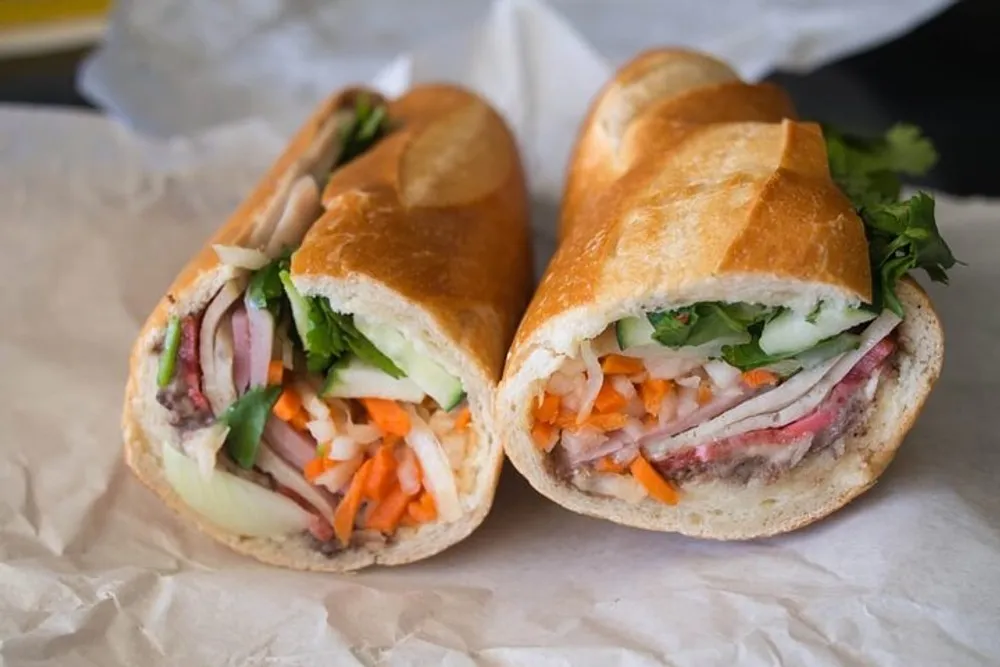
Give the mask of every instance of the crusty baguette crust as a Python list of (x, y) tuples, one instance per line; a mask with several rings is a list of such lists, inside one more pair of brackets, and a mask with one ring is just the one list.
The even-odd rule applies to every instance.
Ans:
[(774, 484), (739, 487), (723, 482), (684, 484), (685, 500), (675, 508), (648, 499), (636, 505), (588, 494), (557, 478), (531, 440), (531, 404), (563, 357), (577, 355), (577, 342), (596, 336), (616, 319), (648, 310), (711, 300), (762, 302), (777, 305), (815, 303), (817, 297), (866, 302), (871, 298), (871, 278), (863, 224), (829, 175), (824, 139), (817, 125), (797, 122), (788, 98), (776, 86), (743, 84), (726, 64), (682, 49), (644, 52), (620, 70), (599, 95), (581, 131), (569, 169), (560, 225), (560, 243), (513, 342), (497, 401), (505, 449), (515, 466), (537, 490), (568, 509), (632, 526), (718, 539), (742, 539), (786, 532), (826, 516), (871, 486), (889, 463), (940, 373), (943, 346), (940, 325), (925, 294), (911, 281), (900, 286), (900, 298), (908, 305), (898, 377), (883, 380), (875, 405), (859, 431), (845, 439), (847, 454), (835, 461), (829, 456), (814, 456)]
[(863, 224), (829, 175), (823, 138), (818, 125), (794, 121), (794, 111), (783, 92), (770, 85), (745, 85), (717, 61), (684, 50), (646, 53), (625, 67), (598, 97), (576, 146), (562, 206), (561, 239), (515, 337), (507, 372), (515, 372), (537, 346), (553, 338), (555, 331), (575, 327), (577, 320), (600, 312), (610, 320), (639, 309), (718, 299), (787, 303), (793, 297), (808, 300), (820, 297), (847, 302), (870, 301), (871, 280)]
[(198, 312), (227, 277), (210, 244), (245, 244), (261, 212), (268, 208), (292, 168), (316, 140), (321, 128), (338, 109), (352, 104), (357, 88), (333, 96), (318, 108), (248, 198), (180, 274), (144, 325), (132, 351), (123, 417), (125, 459), (136, 475), (182, 518), (235, 550), (275, 565), (308, 570), (347, 571), (373, 564), (397, 565), (425, 558), (463, 539), (482, 522), (491, 505), (503, 457), (491, 409), (506, 349), (529, 296), (531, 277), (526, 187), (514, 141), (502, 119), (473, 93), (449, 86), (419, 87), (388, 105), (393, 131), (375, 147), (335, 173), (324, 194), (325, 214), (316, 222), (293, 259), (292, 277), (307, 294), (326, 294), (337, 305), (387, 319), (415, 336), (465, 383), (479, 443), (468, 464), (474, 472), (474, 486), (464, 501), (465, 513), (459, 522), (400, 529), (393, 541), (380, 549), (350, 549), (328, 558), (312, 547), (306, 534), (280, 541), (236, 536), (203, 519), (178, 497), (164, 477), (162, 466), (163, 409), (155, 402), (155, 347), (170, 315)]
[(494, 384), (499, 383), (508, 346), (531, 293), (527, 192), (514, 141), (500, 116), (478, 97), (457, 87), (420, 86), (389, 106), (389, 116), (400, 126), (373, 149), (334, 174), (322, 195), (328, 212), (308, 232), (301, 249), (293, 258), (292, 273), (307, 282), (315, 276), (344, 282), (362, 275), (419, 306), (435, 320), (447, 338), (468, 349), (480, 371)]

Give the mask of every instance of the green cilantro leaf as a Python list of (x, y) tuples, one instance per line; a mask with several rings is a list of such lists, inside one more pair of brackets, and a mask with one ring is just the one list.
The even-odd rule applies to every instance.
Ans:
[(247, 299), (252, 306), (261, 309), (271, 308), (276, 314), (280, 309), (285, 293), (280, 277), (280, 272), (288, 270), (293, 249), (289, 247), (280, 255), (252, 275), (247, 288)]
[(698, 346), (717, 339), (744, 336), (749, 334), (749, 328), (758, 323), (765, 322), (775, 315), (778, 310), (769, 307), (738, 303), (732, 304), (717, 302), (705, 302), (671, 311), (648, 313), (647, 318), (654, 328), (653, 338), (667, 347)]
[(370, 96), (364, 93), (359, 93), (355, 99), (354, 115), (344, 125), (340, 130), (343, 143), (343, 147), (334, 165), (334, 169), (346, 164), (366, 151), (379, 140), (389, 132), (389, 126), (385, 104), (373, 106)]
[(251, 389), (235, 402), (217, 420), (227, 425), (230, 429), (225, 442), (225, 449), (234, 462), (246, 469), (252, 468), (255, 462), (265, 424), (281, 392), (281, 386), (260, 386)]
[(900, 174), (922, 175), (936, 162), (937, 154), (931, 142), (913, 125), (895, 125), (882, 138), (868, 139), (842, 133), (832, 128), (824, 128), (831, 174), (842, 190), (852, 201), (865, 225), (873, 280), (873, 307), (877, 312), (886, 307), (902, 317), (904, 309), (895, 292), (897, 282), (915, 268), (924, 269), (933, 281), (947, 283), (947, 270), (958, 263), (937, 228), (934, 213), (934, 199), (923, 191), (904, 201), (900, 201)]

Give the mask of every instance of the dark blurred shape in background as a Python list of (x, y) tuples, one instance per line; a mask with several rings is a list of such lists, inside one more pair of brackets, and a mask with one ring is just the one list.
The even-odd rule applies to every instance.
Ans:
[[(994, 0), (964, 0), (897, 41), (838, 62), (806, 75), (774, 74), (769, 79), (784, 86), (794, 98), (802, 117), (833, 123), (853, 132), (878, 133), (898, 121), (919, 125), (934, 141), (942, 156), (935, 170), (917, 183), (956, 194), (1000, 195), (1000, 179), (995, 161), (1000, 154), (1000, 74), (1000, 4)], [(52, 105), (88, 106), (74, 88), (75, 69), (87, 50), (76, 50), (57, 54), (0, 61), (0, 102), (24, 102)]]
[(1000, 195), (997, 158), (1000, 153), (1000, 77), (1000, 4), (992, 0), (965, 0), (897, 41), (830, 65), (805, 76), (778, 74), (768, 77), (791, 92), (801, 116), (829, 122), (857, 132), (876, 133), (901, 120), (919, 126), (937, 145), (941, 158), (935, 169), (918, 183), (956, 194)]

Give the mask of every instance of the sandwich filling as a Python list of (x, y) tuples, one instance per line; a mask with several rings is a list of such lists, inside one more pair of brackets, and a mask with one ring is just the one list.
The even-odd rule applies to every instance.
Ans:
[(943, 281), (956, 260), (936, 229), (931, 196), (921, 193), (901, 202), (898, 173), (922, 173), (935, 159), (932, 146), (913, 128), (899, 126), (879, 140), (864, 140), (826, 130), (831, 172), (865, 223), (873, 277), (872, 304), (820, 302), (798, 309), (756, 303), (704, 302), (640, 313), (616, 321), (596, 338), (580, 342), (577, 354), (566, 357), (541, 386), (530, 415), (532, 440), (547, 455), (552, 469), (582, 491), (637, 502), (649, 497), (672, 505), (680, 501), (684, 484), (721, 480), (741, 484), (773, 482), (812, 456), (843, 454), (845, 437), (862, 427), (883, 383), (893, 376), (899, 345), (896, 329), (906, 315), (895, 291), (898, 280), (917, 267), (925, 269), (933, 280)]
[(375, 547), (395, 538), (398, 532), (437, 522), (453, 522), (462, 516), (461, 497), (471, 491), (471, 473), (464, 464), (476, 446), (476, 433), (461, 381), (439, 366), (420, 345), (386, 323), (335, 310), (326, 298), (301, 295), (289, 272), (291, 254), (322, 212), (319, 193), (329, 172), (366, 151), (389, 130), (383, 106), (375, 106), (359, 95), (353, 112), (339, 118), (331, 144), (308, 153), (301, 174), (281, 201), (272, 226), (256, 237), (258, 247), (215, 246), (229, 277), (201, 311), (172, 318), (153, 349), (157, 359), (157, 397), (177, 438), (163, 447), (165, 477), (182, 500), (211, 521), (239, 535), (276, 538), (308, 532), (316, 549), (329, 555), (351, 546)]

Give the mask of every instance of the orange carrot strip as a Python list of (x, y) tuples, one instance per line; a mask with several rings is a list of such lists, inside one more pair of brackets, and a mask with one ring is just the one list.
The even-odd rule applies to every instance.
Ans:
[(369, 398), (362, 398), (361, 400), (375, 424), (385, 433), (403, 437), (409, 433), (411, 426), (409, 415), (394, 401), (385, 399)]
[(466, 405), (455, 418), (454, 425), (455, 430), (460, 431), (465, 431), (468, 427), (471, 421), (471, 410)]
[(766, 385), (773, 385), (777, 383), (779, 378), (777, 374), (762, 368), (758, 368), (744, 372), (742, 378), (745, 384), (752, 388), (755, 388)]
[(546, 393), (541, 403), (534, 408), (534, 420), (549, 424), (553, 424), (558, 416), (560, 411), (561, 399), (558, 395)]
[(397, 485), (390, 491), (388, 495), (369, 512), (365, 524), (365, 528), (377, 530), (385, 534), (392, 534), (407, 510), (411, 497), (407, 494)]
[(581, 424), (578, 427), (588, 426), (601, 431), (610, 431), (619, 429), (624, 427), (628, 419), (627, 415), (623, 413), (610, 413), (606, 414), (592, 414)]
[(291, 389), (286, 387), (282, 391), (273, 408), (273, 413), (280, 419), (287, 422), (291, 422), (302, 410), (302, 405), (300, 397)]
[(595, 464), (595, 469), (600, 472), (621, 473), (626, 469), (626, 466), (618, 462), (610, 456), (606, 455), (598, 460)]
[(577, 427), (577, 415), (574, 413), (567, 410), (562, 410), (552, 424), (558, 428), (562, 428), (564, 429)]
[(640, 455), (634, 459), (629, 468), (633, 476), (647, 491), (652, 497), (669, 505), (676, 505), (679, 501), (679, 493), (672, 484), (662, 477), (648, 461)]
[(371, 458), (364, 462), (354, 475), (347, 491), (335, 510), (333, 527), (336, 535), (342, 545), (346, 547), (349, 543), (354, 527), (355, 520), (363, 498), (363, 493), (372, 464)]
[(542, 422), (536, 421), (531, 432), (532, 438), (536, 446), (544, 451), (549, 451), (553, 443), (553, 438), (555, 431), (555, 426)]
[(267, 385), (281, 385), (283, 381), (284, 371), (284, 366), (281, 360), (273, 360), (268, 364), (267, 381)]
[(320, 475), (331, 467), (334, 462), (324, 456), (319, 456), (309, 461), (304, 468), (303, 474), (307, 481), (313, 483)]
[(609, 381), (605, 381), (600, 390), (594, 402), (594, 406), (597, 411), (603, 413), (607, 413), (620, 412), (628, 405), (628, 401), (619, 393), (615, 389)]
[(697, 392), (697, 402), (701, 405), (705, 404), (711, 401), (713, 397), (713, 393), (711, 388), (708, 383), (703, 381), (698, 387)]
[(432, 495), (425, 490), (417, 499), (410, 502), (407, 507), (407, 515), (417, 523), (426, 523), (435, 520), (437, 516), (436, 504)]
[(308, 430), (308, 423), (310, 420), (309, 415), (304, 410), (300, 410), (292, 419), (290, 423), (293, 427), (300, 431), (304, 431)]
[(382, 444), (372, 459), (372, 466), (366, 482), (365, 491), (365, 496), (376, 501), (380, 501), (386, 497), (396, 482), (396, 476), (397, 464), (392, 445)]
[(630, 375), (642, 372), (645, 368), (641, 359), (614, 354), (610, 354), (603, 358), (601, 365), (603, 372), (607, 374), (623, 374)]
[(658, 418), (661, 407), (663, 401), (674, 388), (671, 381), (663, 379), (659, 379), (647, 378), (642, 384), (640, 388), (640, 393), (646, 412)]

